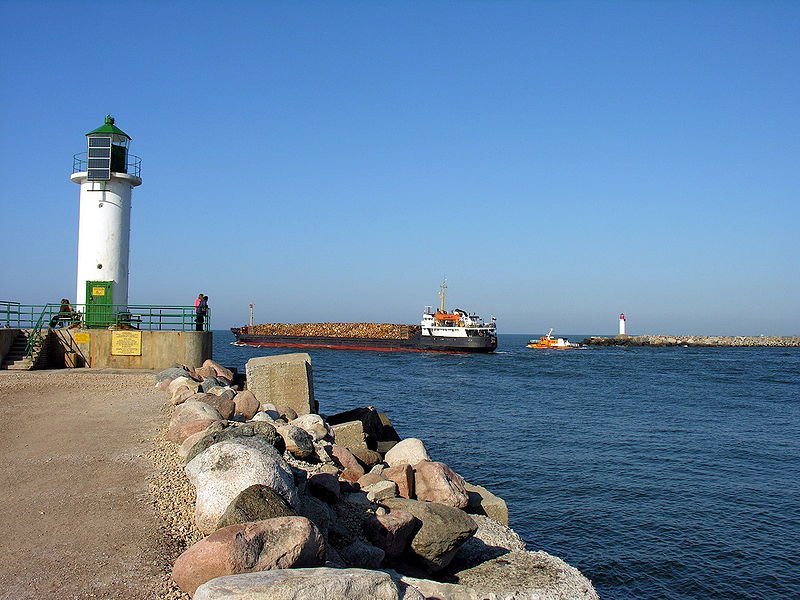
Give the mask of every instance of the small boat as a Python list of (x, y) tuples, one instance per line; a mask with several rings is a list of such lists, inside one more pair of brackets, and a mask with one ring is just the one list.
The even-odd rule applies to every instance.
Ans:
[(535, 349), (553, 349), (560, 350), (580, 348), (582, 347), (580, 344), (572, 343), (566, 338), (553, 338), (552, 333), (553, 329), (551, 328), (546, 336), (542, 336), (537, 340), (531, 340), (527, 345), (528, 348)]

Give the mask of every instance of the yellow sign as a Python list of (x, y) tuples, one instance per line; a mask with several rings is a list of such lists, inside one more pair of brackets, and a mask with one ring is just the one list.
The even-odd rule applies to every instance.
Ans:
[(110, 354), (120, 356), (141, 356), (142, 338), (142, 331), (112, 331), (112, 350)]
[(74, 333), (73, 338), (76, 344), (88, 344), (90, 341), (90, 334), (87, 332)]
[(106, 288), (104, 287), (93, 287), (92, 290), (92, 296), (105, 296), (106, 292)]

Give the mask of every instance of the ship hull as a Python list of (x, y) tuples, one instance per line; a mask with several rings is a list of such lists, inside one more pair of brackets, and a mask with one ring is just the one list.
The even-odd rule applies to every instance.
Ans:
[(479, 336), (460, 338), (437, 336), (425, 336), (417, 335), (408, 339), (352, 338), (317, 336), (272, 336), (249, 334), (238, 328), (231, 328), (237, 344), (258, 347), (320, 348), (344, 350), (357, 350), (391, 352), (433, 352), (456, 353), (486, 353), (494, 351), (497, 345), (496, 338), (489, 336)]

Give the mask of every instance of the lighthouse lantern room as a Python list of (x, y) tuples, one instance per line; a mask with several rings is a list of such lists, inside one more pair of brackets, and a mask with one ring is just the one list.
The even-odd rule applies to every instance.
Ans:
[(79, 307), (84, 308), (86, 325), (90, 327), (107, 326), (113, 322), (115, 313), (124, 311), (128, 299), (130, 221), (132, 188), (141, 185), (139, 158), (128, 154), (131, 137), (116, 126), (114, 117), (106, 116), (104, 124), (87, 134), (87, 152), (74, 155), (71, 180), (80, 185), (80, 198), (76, 300)]

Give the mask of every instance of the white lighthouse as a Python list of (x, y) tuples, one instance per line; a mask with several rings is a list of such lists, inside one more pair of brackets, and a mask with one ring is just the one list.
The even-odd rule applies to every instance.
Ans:
[(619, 314), (619, 335), (621, 336), (625, 336), (626, 334), (626, 318), (624, 313)]
[(128, 301), (130, 223), (132, 188), (142, 184), (140, 176), (140, 159), (128, 153), (131, 138), (115, 125), (114, 117), (106, 116), (104, 125), (86, 134), (88, 152), (75, 155), (71, 180), (80, 185), (80, 202), (76, 300), (79, 309), (85, 309), (87, 325), (105, 325), (113, 319), (113, 314), (123, 310)]

